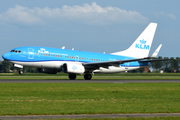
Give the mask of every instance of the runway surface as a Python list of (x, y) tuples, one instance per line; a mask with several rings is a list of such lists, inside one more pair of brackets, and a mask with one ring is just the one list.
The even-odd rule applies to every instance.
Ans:
[(180, 83), (180, 80), (61, 80), (63, 79), (57, 80), (31, 80), (25, 79), (21, 80), (7, 79), (0, 79), (0, 83), (160, 83), (164, 82), (167, 83)]
[(121, 118), (136, 117), (142, 117), (146, 118), (155, 117), (165, 117), (176, 116), (180, 116), (180, 113), (154, 113), (152, 114), (100, 114), (84, 115), (40, 115), (24, 116), (0, 116), (0, 119), (11, 120), (28, 119), (32, 119), (30, 120), (35, 119), (58, 119), (63, 118), (68, 119), (89, 118)]

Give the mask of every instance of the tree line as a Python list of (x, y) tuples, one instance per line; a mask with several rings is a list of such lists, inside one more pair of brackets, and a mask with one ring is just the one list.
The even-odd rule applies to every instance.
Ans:
[[(7, 61), (0, 61), (0, 73), (6, 73), (15, 72), (19, 71), (19, 69), (13, 66), (13, 64)], [(37, 73), (38, 72), (36, 68), (28, 67), (23, 67), (23, 71), (26, 72), (33, 73)]]
[[(180, 59), (179, 57), (173, 58), (175, 57), (169, 57), (171, 58), (165, 57), (164, 58), (160, 56), (157, 58), (153, 58), (156, 59), (163, 59), (166, 61), (161, 61), (151, 62), (148, 67), (151, 69), (153, 69), (153, 72), (158, 72), (162, 70), (167, 73), (169, 73), (180, 72), (179, 69), (180, 63)], [(10, 62), (6, 61), (0, 61), (0, 73), (5, 73), (14, 72), (18, 71), (18, 68), (15, 68)], [(24, 67), (23, 70), (25, 72), (33, 73), (37, 73), (38, 72), (36, 68), (26, 67)], [(140, 73), (144, 71), (144, 68), (141, 68), (136, 70), (130, 71), (128, 72), (138, 72)]]

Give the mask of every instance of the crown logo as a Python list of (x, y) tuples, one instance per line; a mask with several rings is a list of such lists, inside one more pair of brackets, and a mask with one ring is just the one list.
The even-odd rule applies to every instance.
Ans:
[(73, 71), (74, 70), (78, 68), (75, 66), (72, 67)]
[(146, 44), (147, 40), (146, 42), (143, 38), (142, 40), (140, 40), (141, 45), (142, 44)]

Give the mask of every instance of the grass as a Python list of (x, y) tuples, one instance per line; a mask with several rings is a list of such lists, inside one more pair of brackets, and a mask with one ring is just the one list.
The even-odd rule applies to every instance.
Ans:
[[(164, 74), (156, 73), (117, 73), (113, 74), (96, 74), (91, 78), (94, 79), (179, 79), (180, 81), (180, 73), (162, 73)], [(20, 75), (17, 73), (0, 73), (0, 79), (57, 79), (55, 80), (62, 79), (69, 79), (68, 76), (69, 75), (64, 73), (52, 74), (36, 73), (26, 73), (22, 75)], [(84, 79), (83, 75), (77, 75), (77, 79)]]
[[(146, 80), (151, 79), (152, 81), (152, 79), (156, 80), (160, 79), (158, 80), (167, 79), (171, 80), (173, 79), (180, 80), (180, 76), (92, 76), (92, 79), (103, 79), (101, 80), (108, 79), (106, 80), (115, 79), (139, 79), (144, 80), (148, 79)], [(51, 79), (55, 80), (64, 79), (69, 79), (68, 76), (68, 75), (64, 76), (0, 76), (0, 79), (48, 79), (53, 80)], [(77, 79), (81, 80), (84, 79), (84, 76), (77, 76), (76, 80)]]
[[(155, 117), (151, 118), (89, 118), (75, 119), (55, 119), (58, 120), (179, 120), (180, 118), (180, 117)], [(47, 119), (50, 120), (52, 119)]]
[[(112, 74), (95, 74), (95, 76), (180, 76), (180, 73), (114, 73)], [(67, 76), (67, 74), (62, 72), (61, 72), (57, 74), (52, 74), (38, 73), (25, 73), (22, 75), (18, 74), (20, 73), (14, 72), (16, 73), (0, 73), (0, 76)]]
[(180, 83), (122, 83), (61, 83), (0, 83), (0, 115), (45, 115), (68, 114), (104, 114), (133, 113), (180, 113)]

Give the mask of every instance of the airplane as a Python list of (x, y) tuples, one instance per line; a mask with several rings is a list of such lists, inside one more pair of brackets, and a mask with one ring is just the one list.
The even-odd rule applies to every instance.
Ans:
[(57, 48), (41, 47), (30, 46), (14, 48), (10, 52), (6, 53), (2, 56), (4, 60), (6, 60), (12, 63), (13, 63), (14, 67), (20, 68), (19, 73), (19, 74), (23, 74), (23, 68), (24, 66), (37, 68), (39, 72), (51, 74), (55, 74), (62, 71), (63, 72), (69, 74), (69, 79), (74, 80), (76, 79), (77, 74), (83, 75), (84, 73), (84, 79), (87, 80), (91, 80), (93, 74), (96, 73), (116, 73), (133, 70), (143, 67), (148, 66), (149, 62), (159, 61), (157, 60), (150, 60), (150, 58), (155, 58), (158, 54), (161, 48), (162, 44), (160, 44), (153, 54), (150, 56), (148, 56), (157, 26), (157, 23), (150, 23), (146, 28), (134, 42), (129, 48), (123, 51), (116, 52), (108, 54), (104, 53), (89, 52), (84, 51), (80, 51), (72, 49), (72, 50), (65, 49), (65, 46), (62, 47), (62, 49)]

